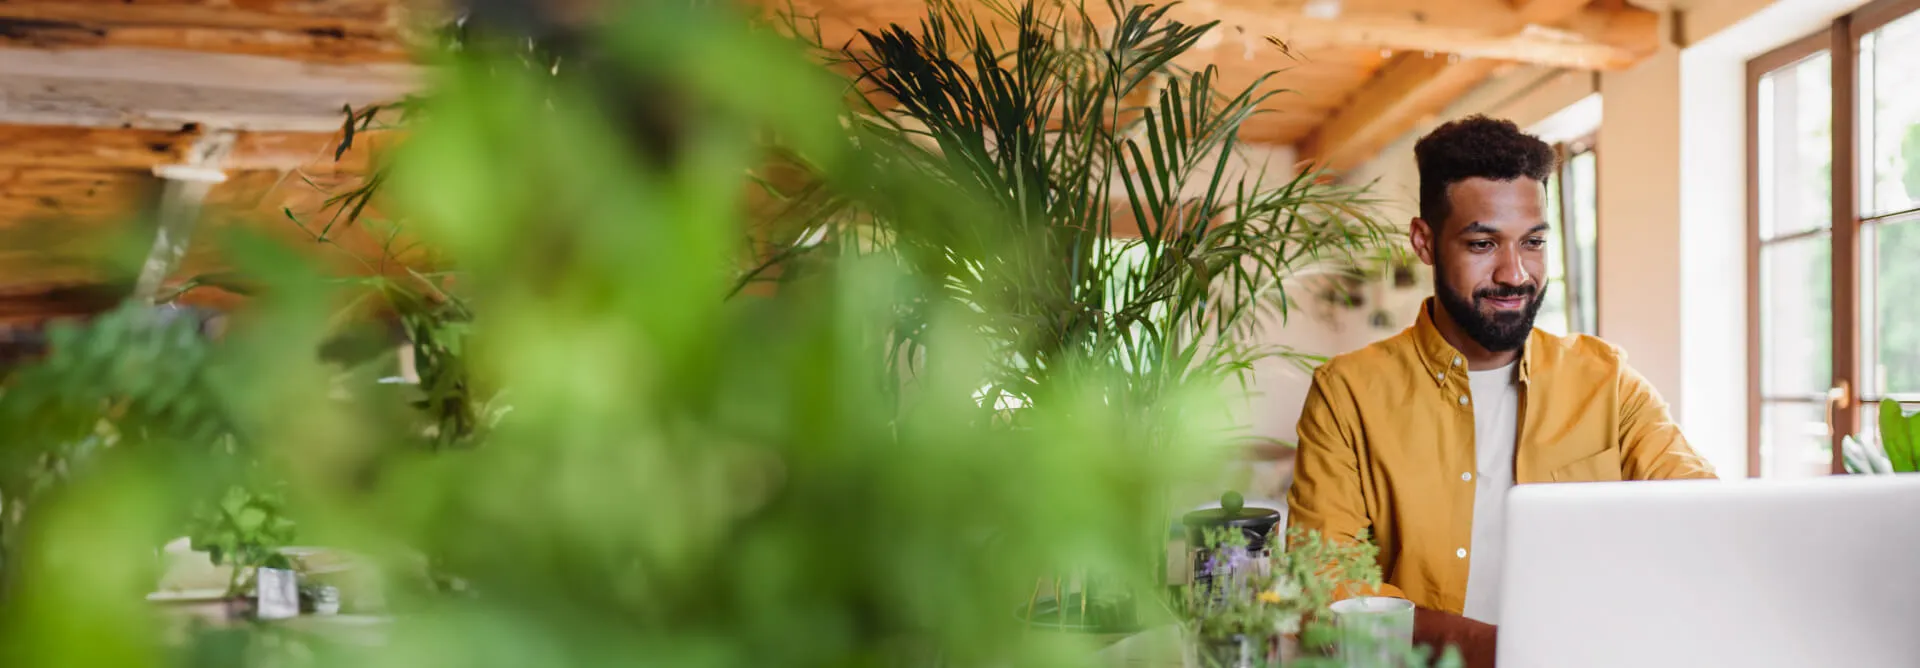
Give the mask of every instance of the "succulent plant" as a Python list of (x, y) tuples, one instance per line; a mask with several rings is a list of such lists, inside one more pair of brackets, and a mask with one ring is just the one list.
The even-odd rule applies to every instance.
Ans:
[(1879, 405), (1879, 439), (1862, 440), (1849, 435), (1842, 440), (1843, 460), (1849, 473), (1883, 474), (1920, 472), (1920, 414), (1908, 414), (1894, 399), (1885, 399)]

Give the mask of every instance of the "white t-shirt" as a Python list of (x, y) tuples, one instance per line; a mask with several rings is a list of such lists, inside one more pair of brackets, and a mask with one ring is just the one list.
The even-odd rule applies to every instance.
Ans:
[(1504, 546), (1504, 497), (1514, 484), (1513, 465), (1517, 439), (1519, 394), (1515, 363), (1497, 369), (1468, 372), (1475, 423), (1475, 491), (1468, 580), (1463, 615), (1490, 624), (1498, 624), (1502, 553)]

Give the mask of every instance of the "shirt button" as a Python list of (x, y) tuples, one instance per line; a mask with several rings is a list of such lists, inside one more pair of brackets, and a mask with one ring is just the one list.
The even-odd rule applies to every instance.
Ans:
[(1473, 476), (1471, 472), (1463, 472), (1460, 477), (1462, 481), (1471, 481)]
[(1452, 361), (1452, 366), (1459, 366), (1462, 362), (1462, 357), (1456, 356)]
[(1467, 555), (1467, 550), (1464, 548), (1460, 548), (1456, 550), (1456, 556), (1459, 558), (1465, 558)]
[(1458, 398), (1458, 403), (1463, 406), (1469, 404), (1469, 396), (1463, 395)]
[(1444, 380), (1446, 374), (1442, 373), (1436, 373), (1435, 376), (1436, 380)]

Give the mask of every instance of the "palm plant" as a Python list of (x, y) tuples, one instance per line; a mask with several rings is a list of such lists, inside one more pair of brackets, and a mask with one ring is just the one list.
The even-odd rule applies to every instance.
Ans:
[[(1353, 264), (1390, 234), (1373, 216), (1365, 189), (1332, 184), (1318, 172), (1235, 171), (1241, 126), (1281, 91), (1268, 86), (1274, 71), (1240, 89), (1222, 91), (1219, 69), (1181, 67), (1215, 24), (1189, 25), (1167, 18), (1169, 8), (1109, 1), (1103, 15), (1061, 0), (987, 1), (985, 16), (947, 0), (932, 0), (917, 30), (895, 25), (836, 48), (822, 44), (816, 23), (794, 16), (789, 25), (841, 71), (855, 71), (856, 107), (847, 120), (861, 139), (889, 143), (906, 156), (901, 164), (997, 205), (1008, 214), (998, 220), (951, 220), (949, 226), (895, 226), (892, 211), (856, 211), (843, 195), (814, 188), (797, 193), (770, 247), (762, 249), (763, 269), (820, 250), (886, 247), (944, 285), (949, 299), (993, 302), (997, 308), (982, 310), (978, 331), (999, 346), (1001, 367), (984, 396), (1017, 405), (1037, 400), (1073, 357), (1124, 368), (1131, 382), (1113, 399), (1145, 405), (1173, 384), (1243, 378), (1253, 360), (1271, 354), (1310, 364), (1312, 356), (1258, 344), (1259, 328), (1289, 311), (1291, 280)], [(980, 225), (999, 225), (1023, 243), (982, 250)], [(920, 347), (922, 332), (907, 327), (893, 333), (906, 351)], [(1010, 293), (982, 294), (988, 285), (1016, 286)]]

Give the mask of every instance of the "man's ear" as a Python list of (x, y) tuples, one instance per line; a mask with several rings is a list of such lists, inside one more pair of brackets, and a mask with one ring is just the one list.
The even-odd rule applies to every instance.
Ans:
[(1434, 265), (1435, 240), (1436, 242), (1434, 231), (1427, 221), (1416, 216), (1410, 223), (1410, 238), (1412, 246), (1416, 254), (1423, 263), (1430, 266)]

